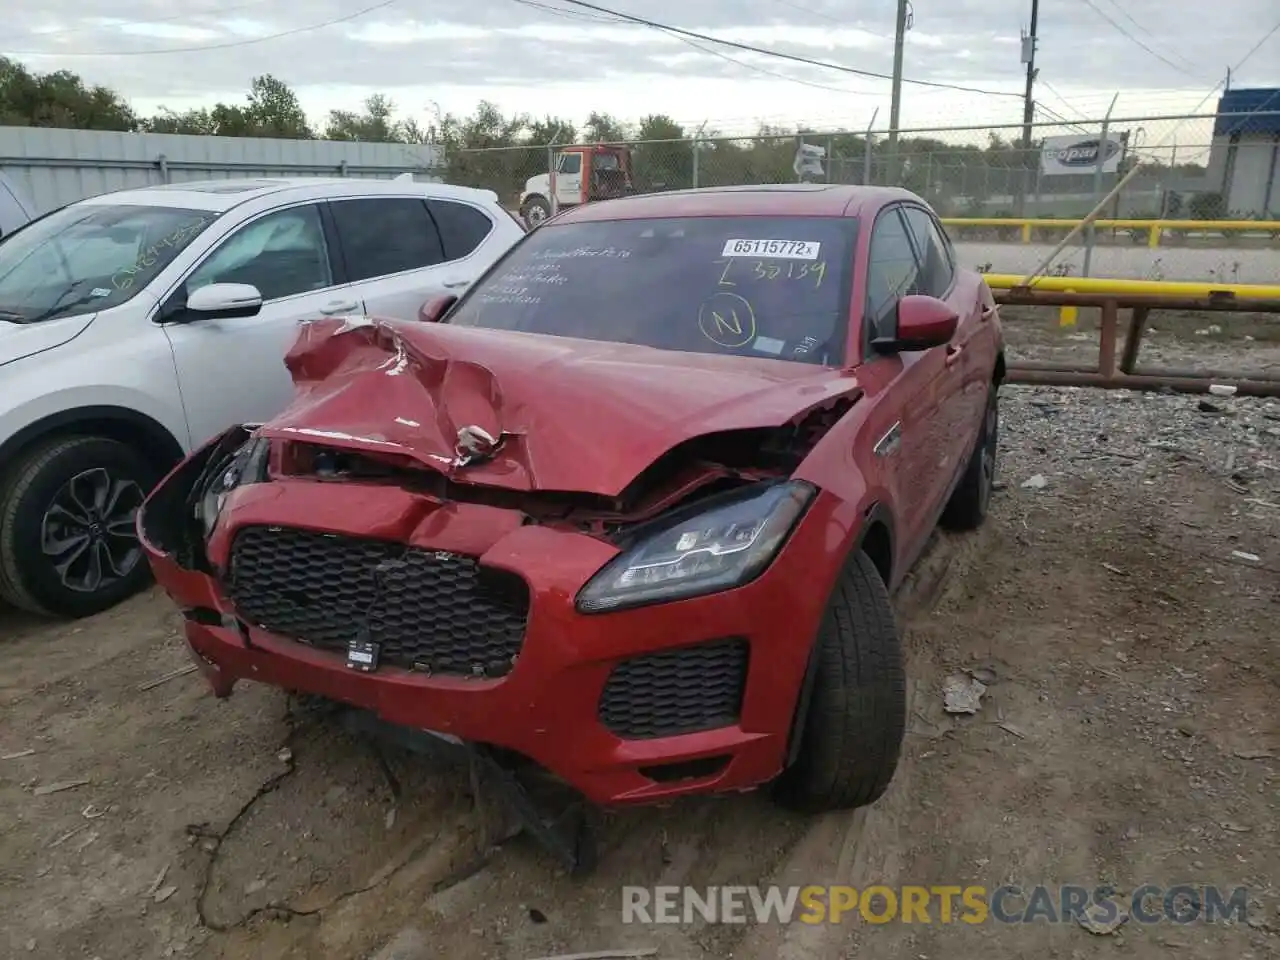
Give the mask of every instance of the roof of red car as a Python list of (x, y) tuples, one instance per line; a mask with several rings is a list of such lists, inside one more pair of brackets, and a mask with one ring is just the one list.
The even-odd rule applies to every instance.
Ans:
[(797, 184), (786, 184), (712, 187), (638, 195), (576, 206), (556, 217), (554, 222), (561, 223), (683, 216), (756, 216), (760, 215), (821, 216), (858, 216), (871, 214), (887, 203), (896, 200), (920, 198), (902, 188), (835, 184)]

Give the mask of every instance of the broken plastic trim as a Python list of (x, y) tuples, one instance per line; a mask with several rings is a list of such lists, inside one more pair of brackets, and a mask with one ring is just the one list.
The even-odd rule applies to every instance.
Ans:
[(216, 575), (205, 549), (205, 542), (214, 525), (226, 495), (238, 486), (267, 480), (268, 441), (253, 437), (253, 426), (244, 425), (231, 428), (188, 457), (151, 495), (143, 507), (139, 521), (141, 531), (147, 540), (185, 569)]
[(523, 829), (565, 865), (572, 876), (579, 877), (591, 871), (597, 863), (598, 851), (591, 832), (586, 801), (579, 798), (556, 816), (545, 817), (529, 791), (510, 768), (500, 761), (495, 751), (481, 744), (466, 742), (445, 734), (411, 728), (391, 723), (368, 711), (352, 707), (343, 707), (339, 721), (347, 730), (396, 744), (415, 753), (429, 756), (462, 755), (497, 789), (505, 803), (519, 819)]
[(191, 492), (196, 499), (194, 507), (195, 517), (202, 526), (204, 539), (208, 539), (216, 526), (227, 496), (238, 487), (268, 481), (267, 471), (270, 443), (264, 439), (252, 437), (228, 455), (210, 461), (207, 478), (203, 475)]

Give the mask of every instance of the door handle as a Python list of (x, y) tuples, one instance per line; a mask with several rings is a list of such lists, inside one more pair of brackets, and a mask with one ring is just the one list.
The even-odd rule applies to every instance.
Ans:
[(470, 285), (470, 280), (459, 280), (455, 281), (444, 282), (443, 286), (448, 289), (453, 289), (464, 288)]
[(359, 308), (359, 303), (355, 301), (333, 301), (320, 308), (319, 312), (324, 315), (329, 316), (353, 312)]
[(946, 354), (945, 363), (949, 366), (955, 363), (960, 357), (963, 351), (963, 347), (958, 345), (948, 344), (946, 347)]

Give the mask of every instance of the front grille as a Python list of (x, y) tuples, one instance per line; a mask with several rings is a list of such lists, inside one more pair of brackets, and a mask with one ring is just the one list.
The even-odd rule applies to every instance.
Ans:
[(341, 652), (368, 627), (368, 638), (380, 645), (380, 662), (440, 674), (496, 677), (508, 674), (523, 642), (530, 602), (527, 584), (517, 575), (481, 567), (476, 559), (383, 541), (287, 528), (256, 526), (239, 531), (232, 544), (228, 592), (242, 617), (260, 628), (326, 650)]
[(614, 668), (605, 686), (599, 705), (599, 719), (612, 732), (623, 739), (645, 739), (685, 734), (733, 725), (739, 719), (748, 666), (748, 643), (740, 638), (730, 638), (693, 646), (653, 653), (625, 661)]

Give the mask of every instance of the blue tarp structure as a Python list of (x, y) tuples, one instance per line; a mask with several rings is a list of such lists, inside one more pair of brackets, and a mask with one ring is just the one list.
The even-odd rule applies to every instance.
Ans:
[(1280, 134), (1280, 88), (1231, 89), (1220, 98), (1213, 133), (1214, 138), (1239, 134), (1270, 136)]

